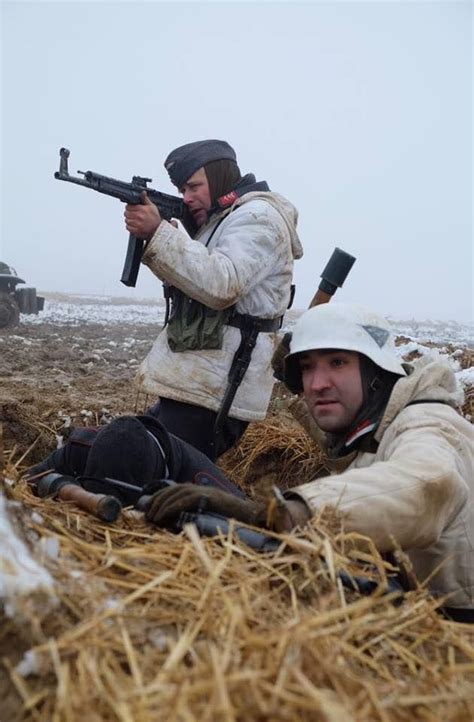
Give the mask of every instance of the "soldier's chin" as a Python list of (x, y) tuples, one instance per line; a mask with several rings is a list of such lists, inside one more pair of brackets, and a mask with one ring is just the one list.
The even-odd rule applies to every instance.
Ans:
[(340, 424), (336, 423), (331, 423), (331, 420), (326, 418), (324, 419), (315, 419), (316, 422), (320, 429), (325, 432), (337, 432)]
[(196, 224), (199, 227), (205, 224), (207, 220), (207, 213), (204, 209), (200, 209), (200, 210), (193, 212), (193, 217)]
[(317, 424), (322, 431), (336, 433), (345, 426), (345, 425), (339, 417), (330, 413), (326, 412), (324, 413), (318, 413), (314, 414), (314, 418)]

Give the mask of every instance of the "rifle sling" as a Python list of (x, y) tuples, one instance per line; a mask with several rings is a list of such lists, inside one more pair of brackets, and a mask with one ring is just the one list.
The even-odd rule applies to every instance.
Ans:
[(241, 341), (233, 357), (228, 376), (228, 382), (214, 426), (214, 438), (217, 439), (221, 431), (237, 391), (250, 363), (252, 353), (257, 341), (258, 333), (263, 332), (268, 333), (278, 331), (282, 324), (283, 316), (270, 319), (265, 319), (245, 314), (234, 312), (226, 324), (240, 329), (241, 335)]

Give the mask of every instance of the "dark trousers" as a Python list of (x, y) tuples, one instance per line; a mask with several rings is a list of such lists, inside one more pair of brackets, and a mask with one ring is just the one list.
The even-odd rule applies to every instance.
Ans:
[(159, 402), (148, 409), (146, 413), (155, 417), (164, 425), (167, 431), (187, 442), (203, 453), (213, 461), (237, 443), (247, 428), (249, 422), (227, 417), (218, 438), (215, 437), (214, 428), (217, 412), (198, 406), (165, 398), (161, 398)]

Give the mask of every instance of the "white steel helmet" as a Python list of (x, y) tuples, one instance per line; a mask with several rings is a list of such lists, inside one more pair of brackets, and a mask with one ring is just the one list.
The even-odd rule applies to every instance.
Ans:
[(354, 351), (365, 355), (381, 368), (397, 375), (407, 375), (395, 351), (394, 336), (389, 324), (383, 317), (363, 307), (354, 304), (330, 303), (316, 306), (304, 312), (293, 327), (289, 353), (285, 359), (285, 382), (290, 390), (298, 392), (302, 390), (301, 373), (297, 359), (297, 354), (312, 350), (333, 349)]

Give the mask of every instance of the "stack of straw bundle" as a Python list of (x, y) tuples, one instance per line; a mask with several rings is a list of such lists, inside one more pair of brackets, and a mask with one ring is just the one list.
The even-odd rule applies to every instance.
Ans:
[[(0, 645), (9, 689), (0, 714), (2, 721), (127, 722), (238, 722), (310, 722), (467, 722), (474, 718), (474, 651), (467, 627), (442, 620), (435, 611), (435, 603), (422, 588), (411, 592), (398, 607), (382, 589), (391, 570), (368, 541), (362, 554), (360, 540), (345, 532), (337, 517), (321, 517), (303, 532), (280, 536), (281, 545), (275, 553), (260, 555), (237, 541), (233, 534), (216, 539), (199, 539), (193, 526), (178, 536), (126, 518), (109, 527), (66, 504), (36, 499), (22, 481), (13, 486), (13, 494), (28, 509), (23, 522), (27, 537), (37, 550), (45, 547), (41, 540), (56, 539), (58, 554), (40, 559), (55, 580), (57, 608), (32, 611), (2, 622)], [(361, 567), (381, 580), (380, 591), (367, 598), (342, 587), (337, 572), (360, 573)]]

